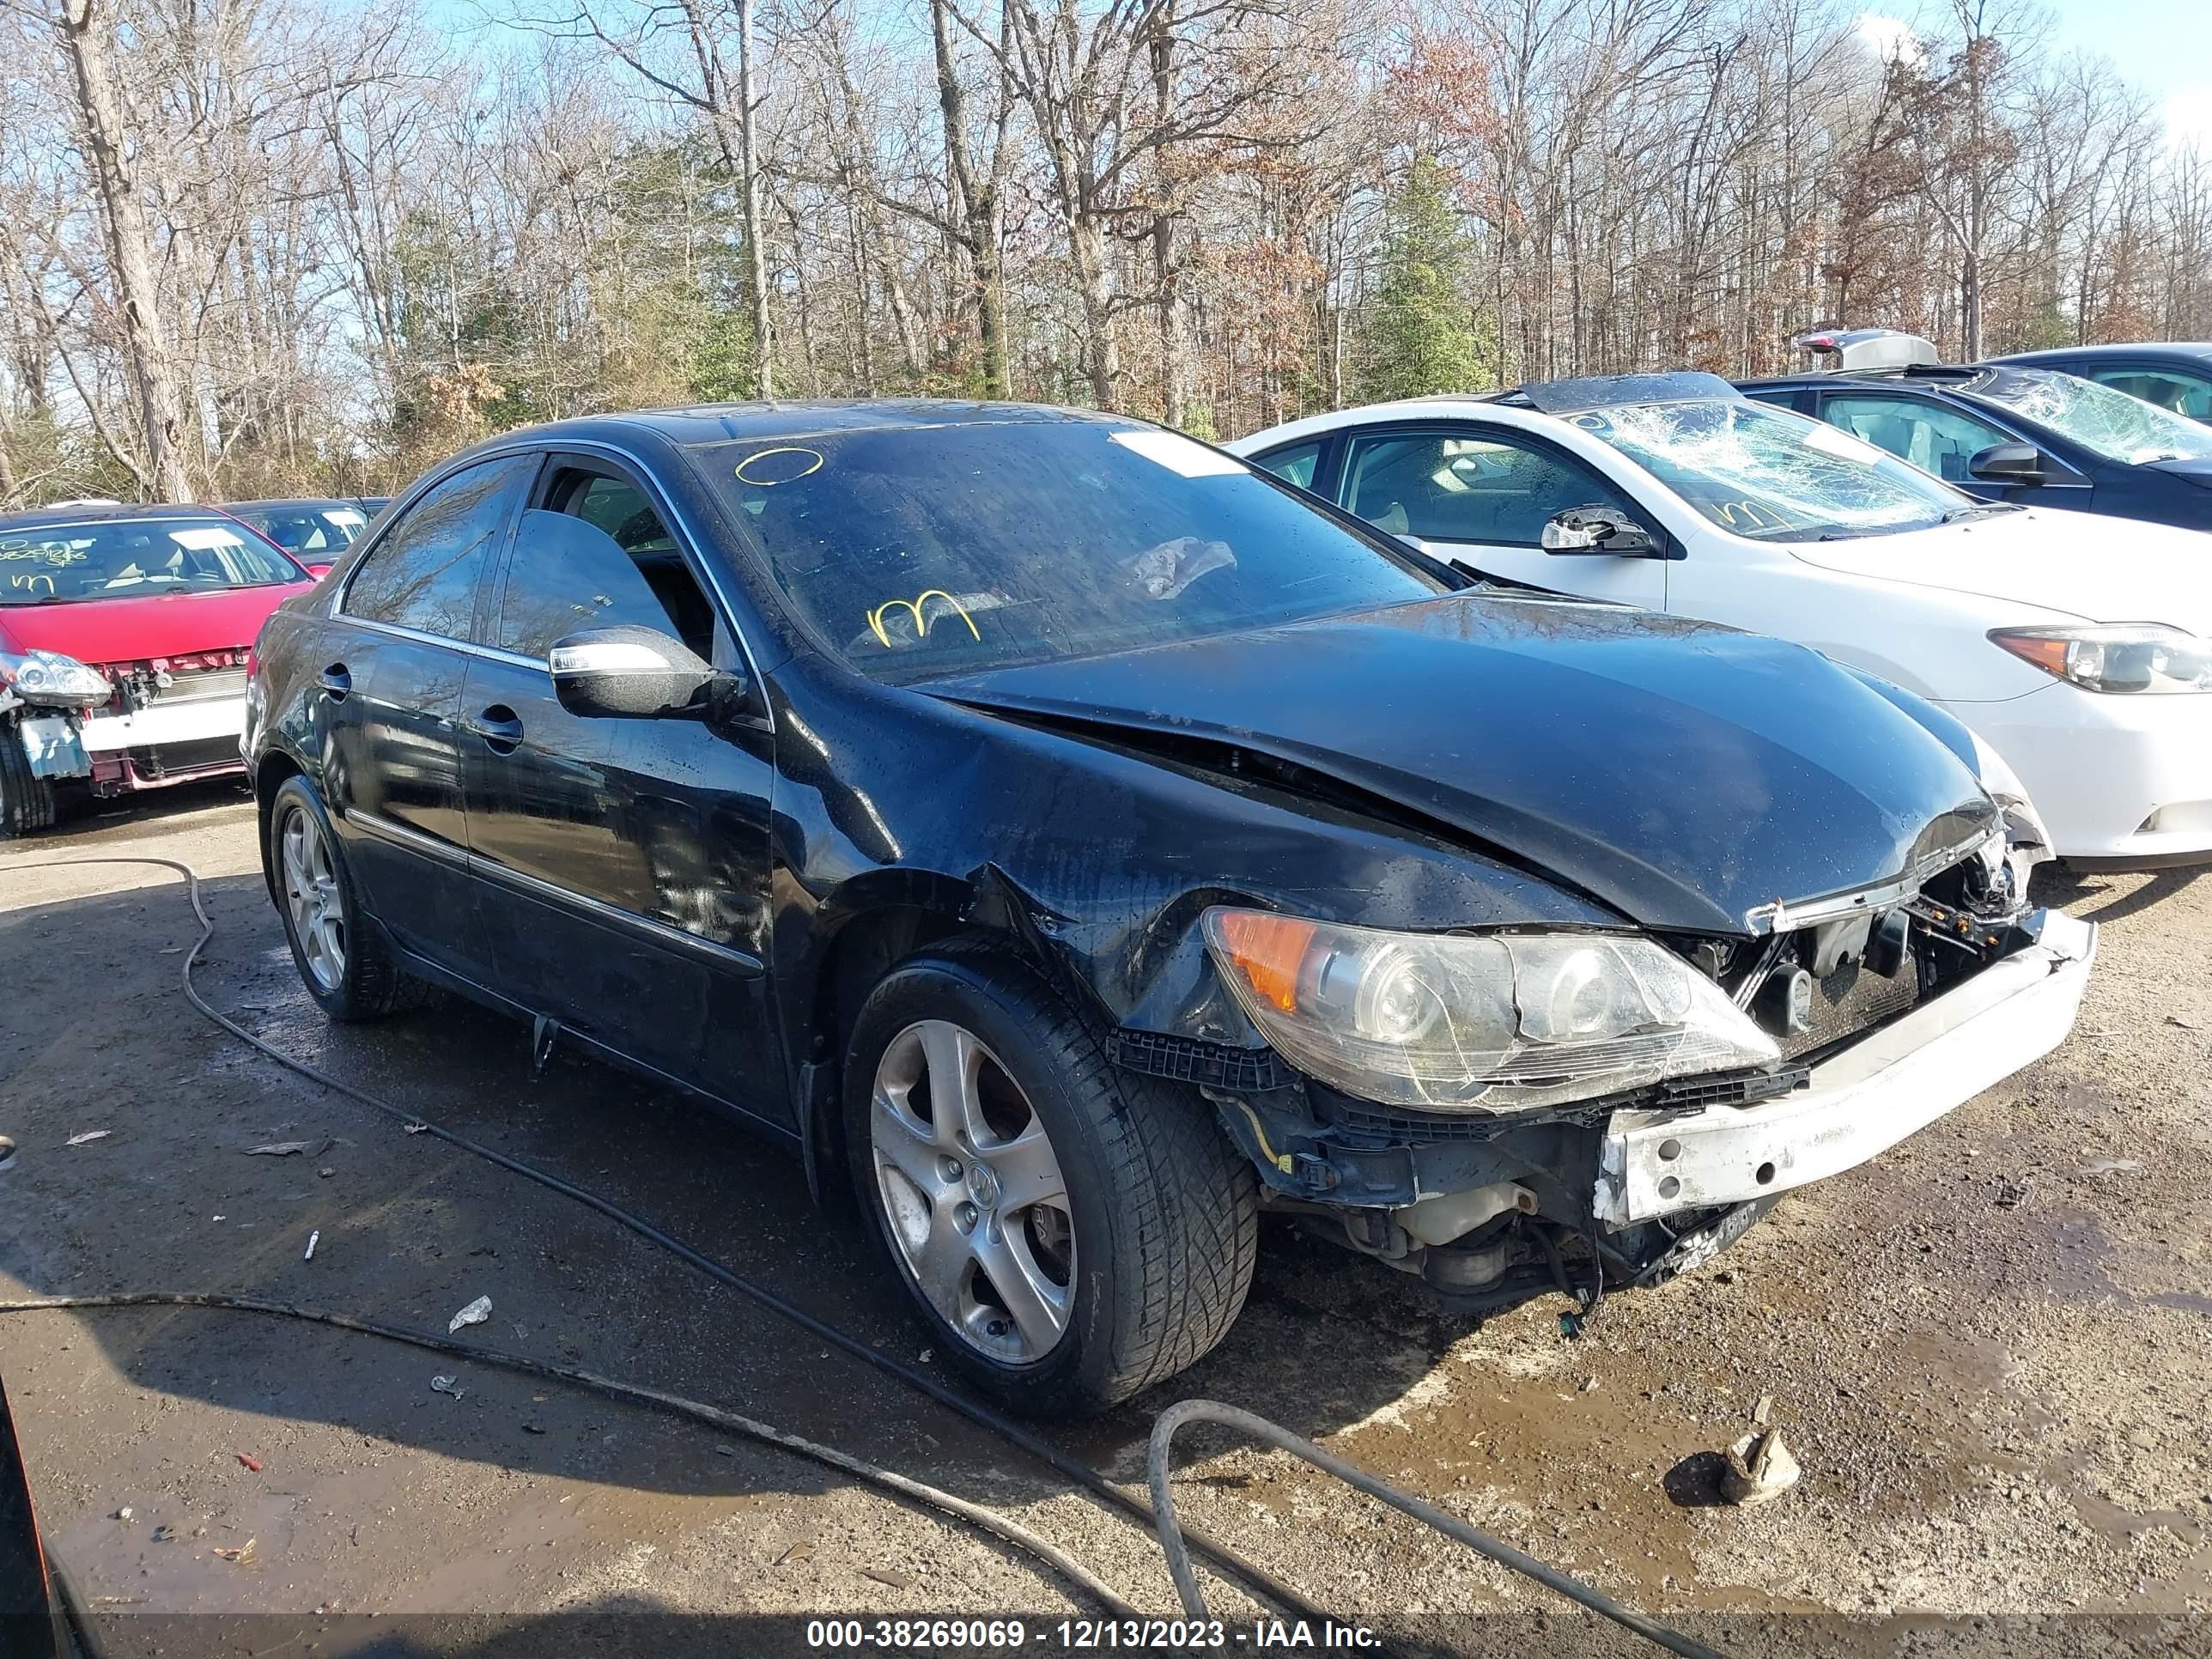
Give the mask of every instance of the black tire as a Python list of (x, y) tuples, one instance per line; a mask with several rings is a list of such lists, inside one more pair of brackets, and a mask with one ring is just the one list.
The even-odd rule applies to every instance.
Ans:
[[(866, 1227), (935, 1338), (933, 1346), (989, 1396), (1024, 1415), (1072, 1416), (1100, 1412), (1187, 1368), (1221, 1341), (1243, 1307), (1257, 1255), (1257, 1182), (1254, 1170), (1218, 1127), (1211, 1107), (1194, 1091), (1112, 1066), (1092, 1026), (1027, 966), (998, 951), (958, 945), (936, 948), (892, 969), (872, 991), (855, 1020), (842, 1072), (847, 1161)], [(1012, 1364), (982, 1350), (932, 1304), (897, 1243), (875, 1155), (872, 1103), (878, 1068), (893, 1043), (921, 1022), (950, 1021), (973, 1034), (1019, 1091), (1056, 1154), (1073, 1226), (1073, 1263), (1066, 1328), (1043, 1357)]]
[(15, 718), (0, 716), (0, 841), (27, 836), (52, 828), (56, 819), (56, 792), (52, 780), (33, 775)]
[[(278, 787), (264, 824), (264, 855), (272, 894), (304, 987), (328, 1018), (343, 1022), (368, 1021), (421, 1006), (430, 995), (430, 987), (398, 967), (380, 930), (368, 923), (341, 844), (316, 791), (304, 776), (294, 775)], [(302, 814), (322, 840), (337, 899), (342, 908), (343, 939), (343, 967), (328, 983), (313, 965), (288, 898), (288, 881), (282, 843), (294, 816)]]

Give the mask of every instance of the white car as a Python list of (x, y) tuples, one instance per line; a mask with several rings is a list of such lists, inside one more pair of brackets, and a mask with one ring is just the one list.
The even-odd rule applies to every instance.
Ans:
[(2000, 753), (2026, 786), (2060, 856), (2079, 866), (2137, 868), (2212, 860), (2212, 536), (2165, 526), (1981, 502), (1840, 429), (1746, 398), (1717, 376), (1674, 373), (1558, 381), (1490, 397), (1452, 396), (1377, 405), (1281, 425), (1227, 447), (1443, 560), (1514, 581), (1711, 620), (1800, 641), (1937, 702)]

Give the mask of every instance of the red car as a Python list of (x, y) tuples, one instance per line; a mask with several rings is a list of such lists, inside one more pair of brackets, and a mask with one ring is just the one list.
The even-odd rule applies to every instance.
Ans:
[(0, 516), (0, 836), (31, 832), (52, 823), (58, 792), (80, 787), (102, 798), (242, 770), (238, 743), (245, 724), (248, 652), (270, 612), (286, 599), (313, 587), (313, 577), (280, 548), (235, 519), (204, 507), (74, 507)]

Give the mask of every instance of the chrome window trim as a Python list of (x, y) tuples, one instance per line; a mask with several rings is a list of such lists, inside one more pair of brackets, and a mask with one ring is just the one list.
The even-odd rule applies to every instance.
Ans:
[(398, 639), (449, 649), (477, 658), (550, 673), (545, 661), (469, 641), (459, 640), (398, 625), (343, 613), (331, 618), (356, 629)]

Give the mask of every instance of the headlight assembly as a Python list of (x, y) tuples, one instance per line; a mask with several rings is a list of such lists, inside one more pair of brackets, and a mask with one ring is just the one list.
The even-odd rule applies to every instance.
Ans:
[(0, 682), (26, 703), (83, 708), (106, 703), (114, 692), (105, 675), (71, 657), (43, 649), (34, 649), (21, 654), (0, 651)]
[(1728, 996), (1677, 956), (1648, 939), (1602, 934), (1528, 933), (1464, 935), (1400, 933), (1234, 908), (1213, 908), (1202, 918), (1206, 943), (1232, 994), (1276, 1049), (1295, 1066), (1350, 1095), (1385, 1104), (1433, 1110), (1502, 1112), (1559, 1103), (1647, 1085), (1669, 1077), (1768, 1064), (1779, 1059), (1778, 1046)]
[(2153, 623), (2125, 623), (2075, 628), (1998, 629), (1987, 635), (1995, 644), (2051, 674), (2093, 692), (2129, 694), (2212, 691), (2212, 642), (2178, 629)]

